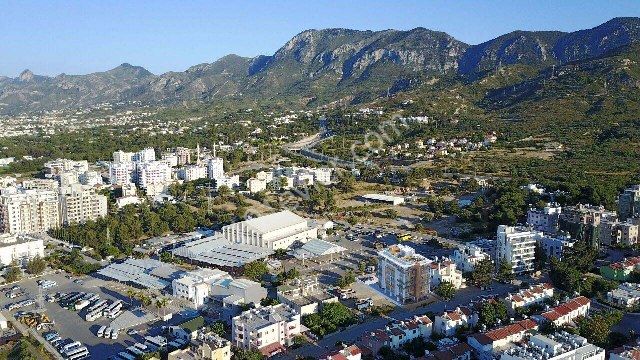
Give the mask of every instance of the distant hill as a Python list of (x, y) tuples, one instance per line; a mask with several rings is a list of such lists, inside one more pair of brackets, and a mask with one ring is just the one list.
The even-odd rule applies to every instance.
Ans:
[(240, 98), (270, 100), (303, 106), (324, 104), (335, 101), (358, 102), (370, 100), (384, 95), (414, 88), (428, 79), (444, 77), (458, 77), (472, 80), (481, 78), (491, 72), (510, 65), (524, 65), (538, 69), (600, 57), (616, 49), (631, 45), (640, 41), (640, 18), (616, 18), (594, 28), (568, 33), (553, 31), (516, 31), (478, 45), (469, 46), (445, 33), (421, 28), (407, 30), (362, 31), (343, 29), (306, 30), (295, 36), (272, 55), (250, 58), (228, 55), (212, 63), (196, 65), (183, 72), (170, 72), (156, 76), (142, 67), (123, 64), (111, 70), (84, 75), (59, 75), (54, 77), (40, 76), (26, 70), (16, 78), (0, 77), (0, 114), (91, 106), (103, 103), (133, 103), (152, 105), (169, 105), (185, 101), (211, 102)]

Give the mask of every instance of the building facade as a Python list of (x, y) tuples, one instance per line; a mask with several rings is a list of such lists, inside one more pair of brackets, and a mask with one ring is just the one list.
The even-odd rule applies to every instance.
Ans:
[(414, 249), (405, 245), (393, 245), (378, 252), (378, 264), (377, 268), (378, 284), (380, 288), (386, 295), (400, 303), (406, 303), (419, 301), (424, 299), (430, 294), (430, 274), (432, 261), (416, 253)]
[(266, 356), (274, 355), (284, 350), (284, 346), (288, 346), (293, 344), (293, 339), (296, 335), (300, 334), (301, 328), (300, 322), (301, 318), (293, 309), (283, 304), (263, 307), (246, 311), (232, 319), (232, 342), (234, 346), (243, 349), (256, 349), (261, 351)]
[(513, 270), (513, 273), (517, 275), (533, 271), (534, 267), (535, 253), (536, 242), (543, 236), (542, 232), (536, 231), (528, 227), (500, 225), (497, 230), (496, 253), (496, 262), (498, 266), (503, 259), (510, 263)]
[(60, 188), (59, 198), (60, 208), (61, 223), (66, 225), (73, 224), (80, 224), (90, 220), (95, 220), (107, 215), (108, 208), (106, 196), (95, 193), (94, 189), (90, 187), (77, 184), (72, 186)]
[(12, 188), (11, 190), (4, 191), (0, 197), (0, 232), (16, 234), (21, 233), (30, 233), (45, 232), (60, 226), (60, 219), (57, 192), (46, 190), (29, 190)]

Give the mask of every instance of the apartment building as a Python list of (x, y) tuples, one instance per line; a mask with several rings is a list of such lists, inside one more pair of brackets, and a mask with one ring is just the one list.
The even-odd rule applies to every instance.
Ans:
[(527, 307), (536, 304), (542, 305), (546, 300), (551, 299), (554, 295), (554, 287), (548, 283), (543, 283), (541, 284), (533, 285), (526, 289), (522, 289), (515, 293), (508, 294), (504, 299), (504, 301), (508, 308), (513, 314), (518, 308)]
[(620, 220), (624, 221), (630, 218), (635, 217), (640, 217), (640, 185), (635, 185), (631, 187), (626, 189), (619, 195), (618, 200), (618, 216)]
[(232, 243), (246, 244), (274, 250), (287, 248), (292, 244), (297, 241), (304, 243), (311, 239), (317, 238), (317, 228), (310, 226), (308, 220), (297, 215), (290, 211), (282, 211), (280, 212), (271, 214), (224, 226), (222, 229), (223, 237)]
[(466, 244), (464, 245), (460, 245), (454, 252), (451, 259), (456, 265), (459, 270), (463, 272), (470, 272), (474, 271), (476, 264), (483, 260), (488, 259), (492, 259), (490, 255), (483, 251), (483, 249), (476, 245), (470, 244)]
[(433, 329), (434, 333), (446, 336), (447, 337), (455, 335), (458, 328), (465, 327), (471, 328), (477, 324), (478, 320), (478, 314), (473, 312), (472, 310), (466, 307), (457, 307), (451, 311), (444, 311), (441, 315), (435, 315)]
[(196, 309), (200, 308), (206, 301), (210, 293), (211, 282), (220, 279), (233, 279), (228, 273), (221, 270), (203, 268), (195, 271), (188, 272), (181, 278), (172, 280), (172, 292), (173, 296), (183, 298), (191, 301)]
[(103, 195), (97, 194), (93, 188), (78, 184), (66, 187), (61, 187), (59, 193), (59, 199), (61, 223), (65, 225), (74, 224), (80, 224), (90, 220), (94, 220), (106, 216), (108, 210), (107, 197)]
[(72, 172), (76, 174), (82, 173), (88, 171), (88, 162), (85, 160), (76, 161), (67, 159), (58, 159), (46, 162), (43, 166), (45, 174), (53, 175), (54, 176), (59, 175), (63, 173)]
[(303, 316), (319, 312), (323, 305), (329, 303), (338, 302), (338, 298), (334, 295), (330, 294), (321, 287), (317, 277), (314, 276), (310, 277), (295, 279), (286, 284), (277, 287), (277, 297), (280, 302), (289, 305), (298, 313)]
[(181, 147), (177, 147), (174, 152), (175, 155), (177, 159), (177, 165), (179, 166), (189, 164), (191, 161), (191, 151), (189, 148)]
[(148, 162), (152, 162), (156, 160), (156, 156), (154, 148), (146, 148), (144, 149), (139, 151), (134, 154), (133, 153), (132, 160), (134, 162), (143, 163)]
[(589, 343), (586, 338), (562, 331), (551, 335), (536, 334), (532, 336), (525, 342), (514, 345), (500, 354), (499, 360), (537, 360), (541, 359), (550, 360), (605, 360), (605, 350)]
[(22, 181), (21, 187), (28, 190), (32, 189), (37, 190), (43, 190), (58, 191), (59, 184), (57, 180), (51, 179), (27, 179)]
[(380, 348), (387, 346), (392, 349), (396, 350), (400, 348), (405, 344), (419, 338), (426, 340), (430, 338), (433, 331), (433, 322), (426, 316), (414, 316), (413, 318), (400, 321), (397, 320), (385, 326), (384, 328), (368, 332), (361, 336), (359, 343), (370, 350), (372, 354), (377, 354)]
[(537, 240), (540, 247), (545, 254), (548, 260), (554, 257), (558, 259), (562, 259), (564, 252), (568, 249), (574, 247), (575, 241), (569, 234), (549, 235), (546, 234)]
[(132, 183), (135, 181), (135, 170), (136, 168), (134, 162), (112, 162), (109, 166), (109, 180), (110, 184), (115, 185), (120, 185)]
[(285, 350), (285, 346), (290, 346), (293, 342), (293, 338), (300, 333), (301, 329), (300, 321), (302, 317), (288, 306), (283, 304), (269, 306), (248, 310), (237, 316), (232, 319), (232, 342), (234, 346), (243, 349), (256, 349), (266, 356), (271, 356), (279, 353)]
[(15, 262), (20, 265), (26, 265), (27, 262), (37, 256), (44, 257), (44, 244), (42, 239), (37, 238), (24, 235), (4, 234), (0, 234), (0, 265), (7, 266)]
[(613, 219), (609, 219), (601, 221), (600, 238), (600, 243), (603, 245), (610, 246), (620, 244), (630, 246), (635, 245), (638, 241), (639, 229), (639, 225), (628, 221), (623, 222)]
[(146, 189), (152, 185), (162, 185), (168, 183), (171, 179), (171, 169), (166, 162), (158, 161), (150, 161), (148, 162), (138, 163), (135, 168), (136, 174), (135, 179), (136, 184), (142, 189)]
[(222, 178), (224, 175), (224, 163), (222, 158), (215, 157), (210, 159), (209, 158), (207, 165), (208, 173), (208, 177), (211, 179), (215, 179)]
[(503, 259), (510, 263), (514, 273), (517, 275), (533, 271), (534, 267), (536, 241), (543, 237), (542, 232), (536, 231), (528, 227), (500, 225), (497, 230), (496, 253), (496, 262), (498, 267)]
[(113, 153), (113, 163), (119, 164), (120, 163), (130, 163), (134, 161), (134, 157), (135, 153), (131, 152), (125, 152), (121, 150), (119, 150)]
[(60, 225), (60, 218), (57, 192), (46, 190), (11, 188), (4, 190), (0, 196), (0, 232), (16, 234), (21, 233), (26, 233), (45, 232), (53, 228), (58, 228)]
[(207, 178), (207, 167), (200, 165), (186, 165), (178, 171), (179, 178), (185, 181), (192, 181), (200, 179), (204, 179)]
[(258, 192), (265, 191), (267, 188), (267, 181), (256, 178), (251, 178), (246, 181), (246, 187), (249, 192), (253, 194)]
[(559, 217), (559, 230), (568, 232), (571, 236), (577, 240), (583, 240), (589, 243), (591, 246), (598, 247), (600, 244), (601, 222), (604, 220), (615, 220), (617, 216), (616, 212), (608, 211), (602, 206), (596, 206), (580, 204), (576, 206), (565, 207)]
[(563, 325), (571, 323), (576, 318), (582, 316), (586, 316), (590, 308), (590, 300), (583, 296), (578, 296), (543, 313), (538, 317), (539, 319), (553, 323), (555, 326), (559, 327)]
[(527, 217), (527, 224), (535, 230), (544, 232), (545, 233), (555, 233), (558, 229), (558, 224), (560, 213), (562, 212), (562, 208), (556, 203), (548, 203), (544, 208), (540, 209), (532, 208), (528, 210)]
[(380, 288), (386, 295), (400, 303), (406, 303), (418, 301), (425, 299), (430, 292), (430, 277), (432, 261), (421, 255), (417, 254), (413, 248), (405, 245), (398, 244), (389, 247), (378, 252), (378, 264), (377, 268), (378, 284)]

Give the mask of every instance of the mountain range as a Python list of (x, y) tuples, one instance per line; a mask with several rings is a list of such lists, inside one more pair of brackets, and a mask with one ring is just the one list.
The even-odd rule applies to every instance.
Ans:
[(469, 45), (445, 33), (426, 29), (370, 31), (343, 29), (306, 30), (296, 35), (272, 55), (251, 58), (227, 55), (214, 62), (195, 65), (183, 72), (172, 72), (156, 75), (139, 66), (123, 64), (111, 70), (84, 75), (61, 74), (54, 77), (36, 75), (26, 69), (17, 78), (0, 77), (0, 114), (5, 114), (92, 106), (103, 103), (136, 103), (148, 105), (170, 105), (186, 101), (207, 102), (240, 99), (276, 101), (303, 106), (315, 106), (337, 101), (352, 103), (370, 100), (388, 94), (410, 89), (430, 79), (451, 77), (471, 83), (505, 67), (520, 65), (543, 69), (601, 57), (614, 51), (640, 42), (640, 18), (628, 17), (613, 19), (594, 28), (572, 32), (548, 31), (515, 31), (477, 45)]

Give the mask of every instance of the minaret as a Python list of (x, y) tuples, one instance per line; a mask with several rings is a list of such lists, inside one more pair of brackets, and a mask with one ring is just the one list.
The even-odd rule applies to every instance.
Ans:
[(196, 149), (196, 165), (200, 165), (200, 147), (198, 142)]

